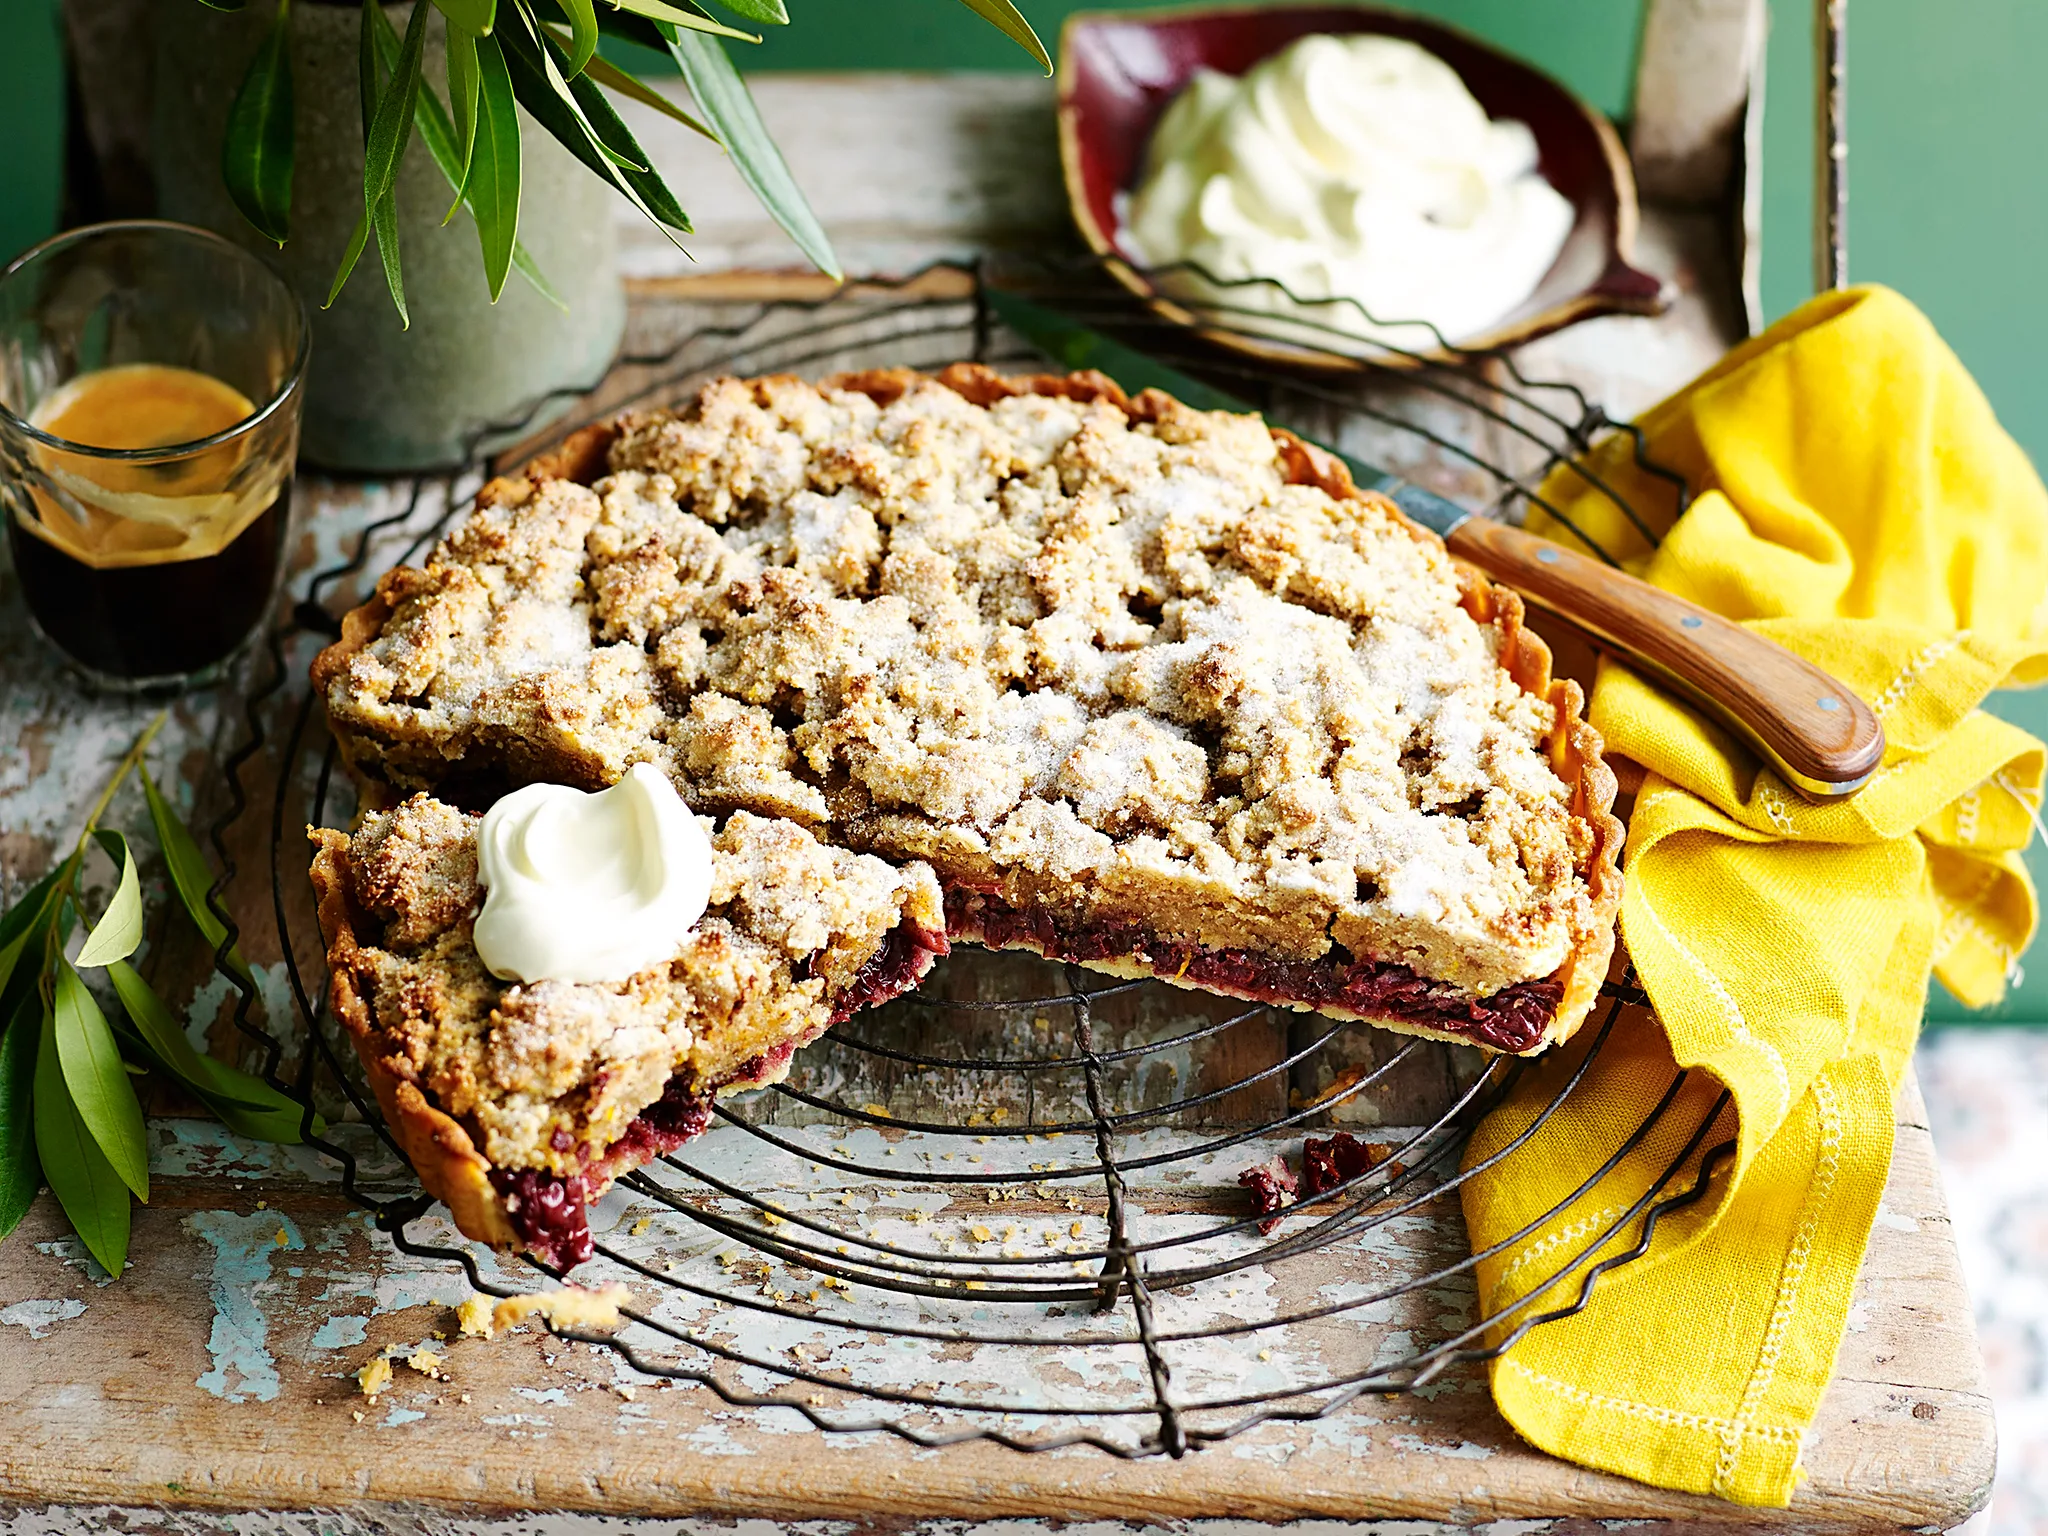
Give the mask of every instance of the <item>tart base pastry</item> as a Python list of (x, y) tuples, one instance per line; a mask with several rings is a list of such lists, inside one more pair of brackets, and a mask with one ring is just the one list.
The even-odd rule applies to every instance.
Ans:
[(389, 797), (420, 790), (473, 810), (536, 779), (604, 788), (641, 761), (659, 765), (700, 815), (778, 820), (830, 847), (934, 875), (943, 906), (920, 945), (963, 939), (1525, 1055), (1565, 1039), (1586, 1017), (1612, 958), (1623, 828), (1611, 813), (1617, 787), (1574, 682), (1558, 678), (1515, 593), (1492, 586), (1324, 453), (1253, 416), (1198, 412), (1154, 391), (1132, 400), (1100, 374), (1007, 378), (964, 364), (933, 378), (898, 369), (809, 384), (790, 378), (713, 381), (682, 411), (640, 413), (575, 433), (554, 453), (483, 488), (476, 512), (419, 567), (389, 571), (312, 671), (352, 773)]

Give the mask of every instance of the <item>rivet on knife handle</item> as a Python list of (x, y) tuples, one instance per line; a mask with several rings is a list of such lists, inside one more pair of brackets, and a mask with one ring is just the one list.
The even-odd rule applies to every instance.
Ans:
[(1882, 760), (1885, 742), (1882, 725), (1867, 705), (1824, 671), (1760, 635), (1603, 563), (1494, 520), (1469, 516), (1452, 530), (1446, 542), (1451, 552), (1624, 654), (1627, 661), (1683, 694), (1742, 736), (1797, 790), (1816, 801), (1840, 798), (1861, 788)]

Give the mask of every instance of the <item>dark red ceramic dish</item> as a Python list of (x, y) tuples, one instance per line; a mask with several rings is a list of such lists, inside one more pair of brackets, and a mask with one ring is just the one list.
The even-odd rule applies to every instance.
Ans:
[(1371, 32), (1407, 39), (1436, 53), (1454, 68), (1490, 116), (1528, 123), (1538, 142), (1540, 171), (1575, 206), (1576, 222), (1562, 252), (1530, 298), (1484, 336), (1457, 338), (1461, 352), (1515, 344), (1598, 314), (1660, 312), (1668, 302), (1662, 280), (1631, 265), (1637, 218), (1636, 190), (1626, 154), (1607, 120), (1541, 72), (1451, 28), (1416, 16), (1363, 6), (1319, 5), (1080, 13), (1066, 21), (1061, 38), (1059, 110), (1061, 153), (1070, 206), (1084, 239), (1123, 284), (1159, 312), (1231, 348), (1272, 361), (1345, 370), (1415, 361), (1391, 351), (1367, 360), (1248, 333), (1169, 298), (1116, 247), (1115, 196), (1134, 185), (1152, 129), (1170, 100), (1201, 64), (1234, 76), (1306, 34)]

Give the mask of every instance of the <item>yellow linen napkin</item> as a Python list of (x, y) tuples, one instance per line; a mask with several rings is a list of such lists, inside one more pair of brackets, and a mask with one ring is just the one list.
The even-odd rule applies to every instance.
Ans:
[[(2021, 857), (2042, 792), (2043, 744), (1976, 708), (1994, 686), (2048, 680), (2048, 491), (1927, 319), (1896, 293), (1870, 287), (1821, 297), (1740, 348), (1641, 420), (1649, 459), (1685, 474), (1697, 498), (1676, 522), (1672, 489), (1636, 464), (1633, 443), (1619, 434), (1587, 467), (1636, 510), (1663, 508), (1655, 547), (1598, 487), (1569, 467), (1551, 476), (1530, 527), (1570, 545), (1577, 529), (1650, 581), (1747, 624), (1825, 667), (1872, 705), (1889, 735), (1885, 762), (1861, 795), (1821, 808), (1804, 801), (1725, 732), (1617, 665), (1603, 664), (1589, 710), (1611, 753), (1643, 769), (1626, 851), (1621, 933), (1656, 1013), (1624, 1012), (1582, 1084), (1524, 1148), (1463, 1186), (1473, 1250), (1506, 1245), (1477, 1269), (1480, 1300), (1488, 1314), (1542, 1289), (1518, 1319), (1573, 1302), (1588, 1266), (1557, 1275), (1675, 1161), (1666, 1196), (1692, 1187), (1703, 1151), (1734, 1137), (1734, 1155), (1713, 1160), (1703, 1198), (1658, 1223), (1647, 1256), (1604, 1275), (1582, 1314), (1533, 1329), (1491, 1368), (1496, 1403), (1525, 1438), (1556, 1455), (1665, 1486), (1760, 1505), (1784, 1505), (1798, 1482), (1800, 1443), (1829, 1377), (1890, 1160), (1896, 1095), (1915, 1037), (1931, 969), (1968, 1004), (1994, 1001), (2037, 916)], [(1604, 1003), (1573, 1043), (1482, 1124), (1466, 1157), (1471, 1168), (1528, 1126), (1599, 1032)], [(1670, 1109), (1616, 1170), (1550, 1220), (1541, 1219), (1621, 1147), (1684, 1068), (1695, 1068)], [(1643, 1229), (1635, 1219), (1605, 1243), (1603, 1257), (1634, 1245)], [(1726, 1089), (1718, 1121), (1687, 1157), (1685, 1144)]]

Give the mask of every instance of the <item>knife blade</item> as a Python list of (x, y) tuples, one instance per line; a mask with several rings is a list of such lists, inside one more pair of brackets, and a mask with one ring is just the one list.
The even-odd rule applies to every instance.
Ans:
[[(1576, 626), (1620, 659), (1680, 694), (1742, 738), (1798, 792), (1817, 803), (1840, 799), (1862, 788), (1882, 761), (1886, 741), (1881, 723), (1865, 702), (1822, 669), (1758, 634), (1618, 569), (1471, 509), (1324, 444), (1315, 444), (1344, 463), (1360, 488), (1389, 496), (1408, 517), (1439, 534), (1452, 554)], [(1133, 394), (1155, 387), (1198, 409), (1249, 413), (1253, 406), (1068, 317), (1005, 289), (988, 289), (990, 308), (1011, 330), (1068, 370), (1096, 369)]]

